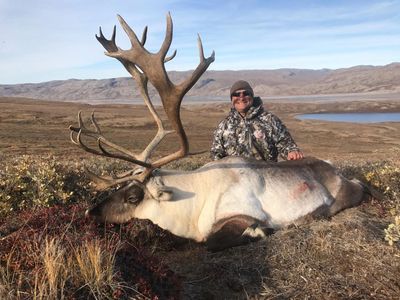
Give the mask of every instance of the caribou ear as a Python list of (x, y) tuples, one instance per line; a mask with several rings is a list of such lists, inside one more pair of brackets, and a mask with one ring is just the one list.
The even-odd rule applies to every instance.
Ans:
[(160, 178), (151, 178), (146, 185), (147, 190), (149, 193), (153, 198), (154, 199), (158, 201), (170, 201), (172, 198), (173, 191), (171, 187), (168, 187), (164, 185)]
[(173, 193), (172, 189), (165, 186), (162, 186), (161, 188), (160, 186), (157, 192), (157, 198), (155, 198), (159, 201), (170, 201), (172, 198)]

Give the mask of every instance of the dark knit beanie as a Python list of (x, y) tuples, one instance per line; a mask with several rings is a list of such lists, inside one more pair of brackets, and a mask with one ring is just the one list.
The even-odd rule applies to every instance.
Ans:
[(232, 99), (232, 95), (235, 91), (240, 90), (246, 90), (250, 92), (251, 92), (252, 96), (254, 95), (253, 89), (252, 88), (248, 82), (243, 80), (238, 80), (240, 81), (235, 82), (232, 86), (230, 90), (230, 96)]

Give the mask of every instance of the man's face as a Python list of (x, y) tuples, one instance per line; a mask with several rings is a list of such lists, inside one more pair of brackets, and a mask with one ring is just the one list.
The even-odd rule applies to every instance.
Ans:
[(245, 114), (253, 104), (253, 98), (250, 92), (242, 89), (243, 90), (238, 90), (233, 93), (232, 96), (232, 104), (235, 109), (241, 114)]

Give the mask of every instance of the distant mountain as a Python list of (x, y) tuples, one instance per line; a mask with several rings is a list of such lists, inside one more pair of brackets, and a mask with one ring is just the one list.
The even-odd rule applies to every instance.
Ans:
[[(279, 96), (324, 94), (372, 92), (400, 92), (400, 63), (394, 63), (384, 66), (359, 66), (334, 70), (326, 69), (319, 70), (297, 69), (255, 70), (227, 71), (206, 71), (187, 96), (205, 97), (228, 96), (231, 84), (238, 79), (245, 79), (251, 83), (257, 95), (262, 96)], [(36, 98), (38, 99), (80, 101), (90, 102), (98, 100), (124, 100), (141, 98), (133, 79), (126, 77), (97, 80), (81, 80), (75, 79), (54, 81), (32, 84), (0, 85), (0, 96)], [(174, 71), (168, 73), (173, 82), (180, 82), (189, 75), (191, 71), (178, 72)], [(154, 88), (150, 87), (149, 92), (152, 97), (156, 94)]]

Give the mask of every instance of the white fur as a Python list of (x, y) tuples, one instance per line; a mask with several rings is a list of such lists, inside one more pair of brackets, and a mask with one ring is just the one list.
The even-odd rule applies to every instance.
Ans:
[(242, 236), (248, 236), (254, 238), (262, 238), (266, 237), (266, 235), (262, 229), (257, 227), (255, 228), (249, 227), (243, 232)]
[[(205, 241), (212, 230), (214, 224), (219, 220), (237, 215), (246, 215), (266, 223), (269, 227), (278, 228), (289, 224), (323, 206), (328, 206), (332, 204), (335, 196), (340, 187), (341, 180), (347, 180), (339, 177), (337, 181), (337, 187), (333, 196), (328, 191), (316, 178), (319, 178), (306, 168), (297, 167), (289, 168), (282, 168), (277, 164), (256, 164), (240, 158), (231, 158), (211, 163), (197, 170), (188, 172), (160, 170), (155, 178), (151, 180), (147, 187), (153, 197), (142, 202), (135, 211), (135, 217), (152, 220), (155, 224), (179, 236), (193, 239), (197, 241)], [(168, 191), (169, 201), (159, 201), (159, 191), (164, 189)]]

